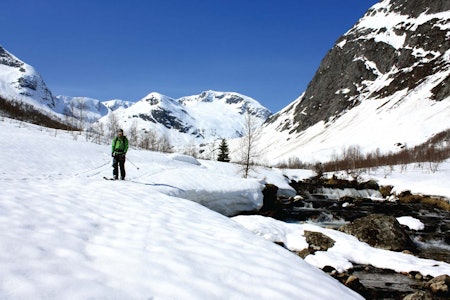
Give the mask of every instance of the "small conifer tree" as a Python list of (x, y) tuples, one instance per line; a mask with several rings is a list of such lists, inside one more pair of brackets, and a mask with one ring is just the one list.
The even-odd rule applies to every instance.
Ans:
[(221, 143), (219, 146), (219, 152), (217, 160), (220, 161), (224, 162), (228, 162), (230, 161), (229, 156), (229, 152), (228, 145), (225, 139), (222, 139)]

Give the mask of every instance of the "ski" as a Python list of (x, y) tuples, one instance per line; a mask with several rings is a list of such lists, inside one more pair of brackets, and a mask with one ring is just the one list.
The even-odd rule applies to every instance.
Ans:
[(119, 179), (121, 180), (113, 178), (104, 176), (103, 179), (107, 180), (118, 181), (125, 181), (125, 179)]

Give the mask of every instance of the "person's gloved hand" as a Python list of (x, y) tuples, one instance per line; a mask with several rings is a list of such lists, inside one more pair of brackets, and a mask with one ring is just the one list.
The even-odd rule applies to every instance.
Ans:
[(112, 152), (111, 156), (114, 157), (115, 157), (115, 152)]

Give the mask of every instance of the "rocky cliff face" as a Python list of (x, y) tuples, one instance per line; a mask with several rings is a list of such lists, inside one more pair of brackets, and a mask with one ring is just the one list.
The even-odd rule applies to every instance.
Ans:
[[(407, 93), (425, 84), (431, 93), (430, 100), (441, 101), (450, 96), (450, 52), (450, 1), (426, 0), (384, 0), (372, 7), (357, 24), (339, 39), (323, 60), (303, 96), (295, 105), (292, 126), (285, 126), (284, 129), (300, 132), (320, 121), (329, 122), (334, 120), (350, 109), (367, 100), (379, 100), (387, 98), (400, 91)], [(269, 121), (274, 122), (279, 116), (275, 116)]]

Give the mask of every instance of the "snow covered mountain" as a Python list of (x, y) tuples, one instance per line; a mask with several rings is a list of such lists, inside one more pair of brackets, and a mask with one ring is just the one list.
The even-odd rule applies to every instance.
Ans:
[(131, 102), (119, 100), (113, 100), (102, 102), (95, 99), (84, 97), (54, 96), (39, 73), (30, 65), (24, 62), (0, 46), (0, 96), (7, 101), (23, 102), (36, 108), (43, 113), (51, 117), (61, 119), (73, 118), (84, 123), (92, 123), (108, 113), (121, 107), (125, 108), (130, 106)]
[(25, 63), (6, 50), (0, 45), (0, 96), (7, 100), (24, 102), (44, 110), (48, 113), (51, 113), (58, 108), (58, 102), (47, 87), (42, 78), (33, 67)]
[(108, 115), (111, 112), (116, 110), (120, 108), (126, 108), (130, 107), (134, 103), (127, 101), (117, 99), (106, 101), (102, 101), (95, 99), (87, 97), (76, 97), (64, 96), (60, 95), (56, 97), (60, 104), (57, 112), (69, 117), (73, 117), (78, 120), (84, 123), (93, 123), (97, 121), (104, 116)]
[[(247, 113), (254, 116), (261, 122), (260, 147), (265, 149), (266, 163), (273, 164), (295, 158), (305, 161), (327, 161), (340, 154), (350, 146), (358, 146), (363, 153), (397, 151), (402, 147), (420, 144), (436, 134), (450, 128), (450, 1), (400, 0), (383, 0), (369, 9), (365, 15), (347, 32), (341, 37), (327, 54), (305, 92), (288, 106), (268, 119), (271, 113), (254, 99), (235, 93), (207, 91), (200, 94), (176, 99), (156, 93), (151, 93), (134, 104), (118, 101), (105, 102), (83, 97), (53, 97), (43, 81), (32, 68), (0, 47), (0, 96), (8, 95), (8, 99), (17, 98), (33, 101), (54, 111), (89, 122), (96, 121), (110, 129), (113, 121), (129, 133), (134, 132), (137, 138), (144, 134), (154, 133), (167, 138), (172, 145), (186, 147), (223, 138), (231, 139), (241, 137)], [(237, 143), (232, 142), (231, 153), (235, 152)]]
[(261, 125), (272, 113), (257, 101), (249, 97), (237, 93), (227, 92), (206, 91), (198, 95), (188, 96), (176, 99), (156, 93), (151, 93), (136, 103), (117, 99), (106, 101), (102, 101), (87, 97), (55, 96), (50, 91), (41, 77), (31, 66), (25, 63), (0, 46), (0, 96), (8, 101), (21, 101), (43, 109), (48, 115), (55, 115), (74, 126), (85, 127), (98, 121), (99, 124), (106, 125), (113, 119), (117, 122), (119, 126), (130, 132), (131, 128), (140, 132), (155, 132), (161, 136), (167, 137), (172, 145), (184, 146), (224, 138), (235, 138), (241, 136), (245, 119), (247, 114), (254, 115), (256, 119)]
[[(140, 132), (152, 131), (162, 136), (166, 136), (174, 146), (184, 146), (194, 143), (205, 142), (221, 138), (236, 138), (242, 136), (246, 115), (252, 115), (261, 124), (270, 116), (271, 112), (254, 99), (237, 93), (229, 92), (205, 91), (198, 95), (188, 96), (176, 99), (154, 92), (149, 94), (145, 97), (131, 106), (123, 110), (114, 111), (114, 118), (125, 131), (136, 130)], [(98, 121), (107, 126), (112, 117), (108, 115)]]
[(358, 145), (363, 152), (371, 152), (379, 149), (383, 152), (398, 150), (396, 145), (411, 146), (424, 142), (432, 136), (450, 127), (450, 1), (411, 0), (407, 1), (384, 0), (373, 6), (349, 31), (339, 38), (334, 46), (327, 54), (305, 92), (296, 100), (268, 120), (264, 126), (261, 139), (266, 145), (266, 154), (269, 161), (285, 161), (293, 157), (297, 157), (304, 161), (328, 160), (350, 145)]

